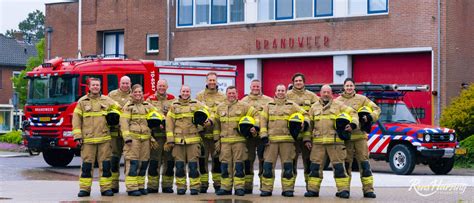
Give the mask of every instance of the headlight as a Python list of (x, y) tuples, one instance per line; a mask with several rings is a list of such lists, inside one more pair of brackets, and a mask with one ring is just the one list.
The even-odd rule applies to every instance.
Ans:
[(431, 135), (430, 134), (426, 134), (424, 137), (425, 142), (430, 142), (431, 138)]
[(72, 131), (63, 131), (63, 137), (72, 137), (73, 135)]
[(455, 138), (454, 134), (450, 134), (449, 137), (449, 141), (452, 142), (456, 139)]

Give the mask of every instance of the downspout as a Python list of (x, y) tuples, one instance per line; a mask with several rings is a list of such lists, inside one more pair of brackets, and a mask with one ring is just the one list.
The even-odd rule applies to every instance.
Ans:
[(167, 39), (166, 45), (167, 43), (166, 48), (166, 60), (169, 61), (170, 59), (170, 0), (167, 0), (167, 36), (166, 41)]
[(441, 0), (437, 0), (438, 6), (438, 16), (437, 21), (438, 19), (437, 40), (437, 45), (438, 43), (437, 51), (437, 93), (438, 91), (437, 98), (437, 104), (436, 117), (435, 121), (436, 125), (439, 125), (441, 110), (441, 103), (440, 105), (441, 99), (441, 63), (441, 36)]
[(81, 54), (82, 50), (81, 44), (82, 34), (82, 0), (79, 0), (78, 11), (78, 43), (77, 58), (82, 58)]

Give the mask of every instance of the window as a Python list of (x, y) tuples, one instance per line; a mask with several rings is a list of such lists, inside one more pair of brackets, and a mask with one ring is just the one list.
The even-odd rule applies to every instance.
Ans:
[(349, 0), (349, 15), (353, 16), (356, 15), (366, 15), (367, 13), (367, 0)]
[(296, 14), (296, 18), (300, 18), (311, 17), (313, 16), (312, 9), (313, 11), (313, 1), (315, 0), (297, 0), (299, 1), (295, 1), (296, 5), (296, 9), (295, 14)]
[(258, 20), (261, 21), (273, 20), (274, 18), (274, 0), (259, 0), (258, 3)]
[(196, 0), (196, 14), (195, 18), (196, 20), (195, 24), (198, 25), (209, 24), (209, 7), (210, 9), (209, 2), (211, 0)]
[(333, 14), (333, 0), (315, 0), (315, 17), (328, 16), (332, 16)]
[(11, 131), (12, 126), (11, 125), (11, 108), (9, 107), (0, 107), (0, 131), (1, 133), (5, 133)]
[(129, 76), (131, 80), (131, 85), (134, 86), (132, 85), (138, 84), (142, 85), (143, 89), (143, 92), (145, 92), (146, 87), (144, 85), (144, 75), (142, 74), (127, 74), (128, 78)]
[(420, 119), (424, 119), (426, 115), (425, 112), (425, 108), (410, 108), (410, 110), (415, 117), (416, 118)]
[[(164, 79), (168, 81), (168, 85), (169, 87), (167, 91), (167, 92), (172, 94), (176, 96), (180, 95), (180, 90), (183, 83), (182, 79), (182, 75), (174, 75), (160, 74), (159, 77), (160, 79)], [(202, 83), (202, 81), (199, 82)]]
[[(13, 77), (17, 77), (22, 73), (19, 71), (13, 71), (12, 74)], [(14, 83), (12, 81), (12, 88), (15, 89)], [(1, 77), (1, 73), (0, 75)]]
[(276, 18), (277, 20), (292, 19), (293, 17), (293, 0), (276, 0)]
[(193, 25), (193, 0), (178, 0), (178, 26), (186, 26)]
[(216, 24), (225, 23), (227, 22), (227, 0), (212, 0), (211, 7), (212, 8), (211, 13), (211, 18), (212, 24)]
[(384, 13), (388, 12), (388, 0), (368, 0), (368, 5), (367, 9), (369, 14), (376, 13)]
[(103, 45), (104, 49), (104, 57), (116, 57), (123, 56), (124, 54), (124, 33), (122, 32), (107, 32), (105, 33), (104, 34), (104, 41)]
[(147, 53), (159, 53), (159, 35), (157, 34), (147, 34)]
[(108, 87), (107, 88), (109, 94), (112, 90), (118, 89), (118, 79), (117, 75), (112, 74), (108, 74), (110, 75), (107, 75), (107, 82)]
[(231, 0), (229, 1), (230, 7), (230, 22), (243, 22), (245, 19), (245, 5), (244, 0)]

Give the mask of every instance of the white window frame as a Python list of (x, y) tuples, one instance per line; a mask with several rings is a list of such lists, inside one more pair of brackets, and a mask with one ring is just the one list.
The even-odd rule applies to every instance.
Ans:
[[(147, 53), (159, 53), (159, 47), (160, 49), (159, 44), (160, 44), (159, 41), (159, 34), (147, 34), (146, 38), (147, 40), (146, 39), (147, 43)], [(158, 49), (156, 50), (151, 50), (150, 47), (150, 38), (152, 38), (153, 37), (157, 37), (158, 39)]]
[[(212, 22), (212, 0), (210, 0), (209, 9), (209, 24), (196, 25), (195, 19), (196, 5), (195, 0), (192, 0), (193, 7), (192, 12), (193, 12), (192, 17), (192, 24), (184, 24), (182, 25), (178, 24), (179, 14), (179, 0), (177, 0), (176, 13), (176, 28), (181, 29), (200, 27), (227, 26), (231, 25), (248, 24), (256, 24), (276, 22), (301, 21), (314, 20), (328, 19), (349, 18), (367, 16), (380, 16), (389, 15), (389, 8), (390, 0), (386, 0), (387, 4), (387, 8), (385, 11), (369, 12), (368, 3), (369, 5), (370, 0), (365, 0), (367, 4), (367, 12), (354, 15), (349, 14), (349, 6), (350, 0), (345, 0), (341, 3), (346, 7), (340, 8), (341, 4), (335, 4), (341, 0), (331, 0), (332, 5), (331, 6), (332, 10), (331, 14), (317, 15), (315, 10), (316, 6), (316, 0), (312, 0), (312, 15), (309, 17), (297, 17), (297, 11), (296, 4), (298, 0), (292, 0), (293, 13), (292, 18), (288, 19), (282, 18), (277, 19), (277, 9), (276, 0), (270, 0), (274, 2), (273, 19), (267, 20), (258, 20), (259, 12), (259, 8), (258, 4), (259, 0), (252, 1), (248, 0), (244, 0), (244, 21), (238, 22), (230, 22), (231, 13), (230, 9), (230, 2), (231, 1), (227, 0), (227, 23), (218, 23)], [(254, 15), (255, 19), (248, 19), (247, 12), (258, 12)], [(253, 4), (250, 8), (255, 8), (255, 10), (249, 9), (248, 3)]]
[[(120, 56), (120, 43), (119, 36), (122, 35), (123, 35), (123, 55), (127, 55), (125, 53), (125, 32), (120, 30), (118, 31), (107, 31), (103, 32), (102, 43), (103, 51), (102, 49), (102, 53), (105, 57), (106, 53), (106, 35), (115, 35), (115, 56), (113, 57), (122, 57), (124, 56)], [(112, 56), (107, 56), (110, 57)]]

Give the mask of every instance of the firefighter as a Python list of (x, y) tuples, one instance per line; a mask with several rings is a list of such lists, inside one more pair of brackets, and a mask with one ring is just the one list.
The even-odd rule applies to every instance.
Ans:
[[(158, 143), (158, 149), (152, 149), (150, 155), (150, 163), (148, 171), (148, 182), (147, 189), (149, 193), (157, 193), (158, 191), (160, 180), (160, 171), (161, 169), (162, 183), (161, 181), (162, 193), (173, 193), (174, 171), (174, 161), (171, 153), (169, 150), (168, 152), (164, 151), (164, 145), (166, 142), (165, 130), (165, 126), (163, 124), (160, 128), (152, 129), (152, 135)], [(157, 83), (157, 90), (156, 94), (150, 96), (147, 100), (147, 102), (153, 105), (158, 111), (164, 115), (166, 115), (171, 105), (175, 98), (174, 95), (167, 93), (168, 85), (167, 81), (163, 79), (159, 79)]]
[[(219, 160), (221, 163), (221, 189), (215, 194), (220, 195), (230, 195), (232, 192), (232, 187), (234, 184), (235, 194), (239, 196), (244, 196), (245, 192), (244, 188), (245, 184), (245, 180), (244, 163), (247, 159), (247, 148), (246, 144), (248, 135), (248, 132), (239, 132), (239, 122), (244, 122), (246, 119), (246, 124), (251, 123), (253, 126), (249, 130), (252, 137), (257, 136), (256, 125), (256, 121), (258, 124), (258, 112), (253, 107), (246, 103), (238, 100), (238, 93), (235, 86), (229, 86), (226, 90), (226, 94), (227, 100), (223, 103), (217, 106), (217, 110), (215, 114), (214, 139), (216, 142), (216, 151), (220, 152), (219, 155)], [(242, 120), (240, 119), (245, 116), (249, 116)]]
[[(295, 103), (287, 99), (286, 88), (283, 84), (279, 84), (276, 88), (275, 97), (273, 102), (268, 103), (261, 113), (261, 130), (260, 135), (262, 142), (266, 145), (264, 155), (264, 157), (261, 192), (260, 196), (271, 196), (272, 194), (275, 175), (274, 171), (278, 156), (280, 156), (281, 164), (283, 167), (281, 180), (282, 184), (282, 195), (286, 197), (293, 197), (296, 174), (294, 163), (295, 163), (294, 159), (296, 158), (295, 142), (295, 138), (290, 135), (289, 123), (288, 122), (290, 116), (295, 113), (299, 113), (302, 115), (307, 115), (306, 111)], [(302, 129), (304, 126), (304, 122), (300, 123)], [(305, 121), (309, 122), (308, 117)]]
[(132, 100), (125, 104), (122, 110), (123, 112), (120, 119), (120, 124), (123, 138), (125, 144), (124, 148), (125, 166), (126, 171), (125, 174), (125, 183), (127, 190), (129, 196), (134, 196), (147, 195), (148, 193), (145, 187), (145, 178), (150, 156), (150, 141), (154, 141), (151, 135), (151, 131), (148, 126), (147, 117), (148, 114), (156, 110), (152, 105), (144, 101), (143, 92), (143, 87), (139, 84), (132, 85)]
[[(248, 158), (245, 162), (245, 175), (246, 173), (245, 182), (245, 194), (252, 194), (253, 192), (254, 167), (254, 163), (257, 153), (257, 148), (262, 145), (261, 140), (257, 137), (252, 137), (247, 140)], [(244, 97), (241, 101), (245, 102), (249, 104), (255, 108), (260, 114), (262, 111), (265, 105), (273, 100), (272, 98), (262, 94), (261, 89), (261, 84), (260, 80), (255, 79), (251, 81), (250, 88), (251, 89), (250, 94)], [(259, 156), (259, 178), (263, 171), (263, 156)]]
[(81, 168), (81, 172), (79, 180), (80, 190), (78, 197), (90, 196), (90, 192), (92, 184), (93, 168), (93, 163), (97, 160), (99, 167), (99, 183), (102, 196), (113, 196), (111, 174), (111, 146), (110, 142), (111, 138), (105, 116), (109, 110), (118, 108), (118, 104), (107, 96), (103, 96), (100, 92), (101, 88), (101, 83), (99, 79), (95, 78), (89, 78), (88, 83), (89, 93), (79, 99), (74, 111), (72, 120), (74, 140), (81, 149), (81, 157), (82, 161)]
[[(292, 80), (293, 88), (288, 91), (287, 95), (288, 99), (294, 102), (300, 106), (306, 111), (308, 112), (310, 108), (319, 98), (316, 94), (312, 92), (305, 89), (305, 76), (301, 73), (297, 73), (293, 75)], [(310, 156), (310, 151), (305, 147), (302, 138), (301, 134), (296, 142), (297, 157), (295, 158), (295, 162), (294, 166), (296, 167), (297, 163), (299, 154), (301, 154), (303, 162), (305, 182), (307, 183), (309, 174)], [(295, 169), (296, 174), (296, 168)]]
[(336, 197), (345, 198), (349, 198), (349, 177), (346, 172), (344, 165), (344, 161), (346, 156), (346, 149), (341, 135), (336, 133), (335, 122), (338, 119), (347, 119), (348, 121), (343, 130), (350, 134), (351, 131), (357, 128), (358, 122), (358, 117), (356, 111), (340, 102), (333, 100), (331, 87), (325, 84), (321, 89), (321, 98), (310, 108), (309, 115), (312, 120), (310, 127), (311, 132), (311, 136), (304, 136), (304, 144), (307, 149), (312, 149), (310, 159), (311, 159), (309, 179), (308, 180), (307, 191), (305, 197), (319, 197), (320, 184), (323, 178), (323, 169), (326, 156), (329, 156), (332, 166), (337, 189)]
[[(200, 181), (199, 162), (199, 157), (201, 153), (202, 143), (201, 145), (202, 139), (198, 132), (199, 132), (198, 125), (193, 123), (194, 112), (208, 107), (198, 101), (190, 99), (191, 92), (190, 87), (186, 85), (183, 85), (180, 90), (180, 95), (178, 100), (173, 102), (167, 114), (166, 123), (166, 131), (167, 143), (165, 147), (167, 151), (172, 147), (172, 154), (175, 161), (176, 172), (175, 173), (177, 189), (177, 195), (184, 195), (186, 192), (186, 164), (188, 165), (189, 171), (188, 175), (189, 179), (191, 195), (198, 195), (201, 185)], [(203, 124), (205, 127), (209, 127), (213, 124), (208, 117)]]
[[(120, 126), (116, 125), (117, 126), (110, 126), (110, 133), (112, 137), (111, 143), (112, 149), (112, 155), (111, 160), (112, 168), (111, 166), (112, 174), (112, 190), (115, 194), (119, 192), (120, 162), (123, 151), (124, 143), (120, 130)], [(109, 92), (108, 96), (119, 104), (120, 109), (131, 99), (130, 95), (131, 91), (131, 79), (127, 76), (123, 76), (120, 80), (119, 89), (114, 90)]]
[[(369, 198), (376, 198), (376, 194), (374, 192), (372, 171), (369, 162), (369, 156), (366, 133), (361, 130), (363, 126), (368, 126), (369, 131), (371, 123), (377, 120), (380, 114), (381, 110), (376, 104), (366, 97), (355, 92), (355, 84), (352, 78), (347, 78), (344, 82), (344, 93), (335, 100), (339, 101), (351, 107), (355, 110), (359, 110), (361, 116), (359, 119), (361, 129), (355, 129), (352, 133), (351, 139), (345, 142), (347, 152), (347, 156), (345, 162), (345, 166), (350, 178), (351, 176), (352, 166), (354, 158), (356, 159), (360, 170), (360, 174), (363, 190), (364, 197)], [(362, 115), (364, 110), (366, 115)], [(366, 123), (369, 125), (362, 125)]]
[[(209, 171), (208, 167), (209, 157), (211, 157), (212, 161), (212, 175), (213, 185), (216, 193), (220, 189), (221, 185), (220, 183), (221, 175), (219, 158), (212, 155), (216, 155), (215, 149), (212, 130), (209, 126), (203, 130), (205, 131), (200, 132), (203, 136), (204, 154), (200, 157), (200, 162), (201, 184), (200, 193), (206, 193), (209, 186)], [(209, 72), (206, 77), (206, 88), (197, 94), (196, 99), (197, 100), (205, 104), (210, 110), (212, 114), (216, 111), (217, 105), (225, 101), (226, 97), (223, 93), (218, 91), (217, 80), (217, 74), (214, 72)]]

